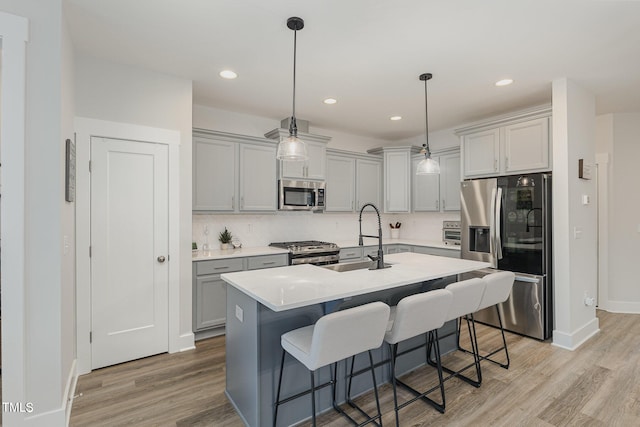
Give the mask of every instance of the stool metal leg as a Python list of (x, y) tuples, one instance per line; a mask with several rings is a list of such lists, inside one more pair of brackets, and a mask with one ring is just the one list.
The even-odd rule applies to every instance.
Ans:
[(280, 397), (282, 378), (283, 374), (285, 357), (286, 351), (283, 350), (281, 360), (279, 377), (278, 384), (274, 413), (273, 427), (276, 427), (278, 410), (280, 403)]
[[(448, 373), (448, 377), (444, 378), (445, 381), (453, 377), (457, 377), (475, 387), (480, 387), (482, 379), (480, 363), (480, 359), (478, 355), (477, 337), (475, 330), (475, 326), (472, 315), (467, 315), (465, 318), (467, 322), (467, 327), (472, 351), (465, 351), (473, 354), (473, 362), (457, 371), (454, 371), (442, 365), (442, 370)], [(462, 374), (462, 372), (472, 367), (475, 367), (477, 379), (476, 381)], [(437, 367), (437, 364), (431, 357), (429, 353), (427, 361), (431, 366)], [(456, 328), (456, 333), (459, 337), (461, 325)]]
[(310, 371), (311, 387), (311, 394), (312, 414), (313, 426), (316, 427), (316, 416), (315, 395), (315, 371)]
[[(489, 353), (482, 355), (479, 354), (479, 358), (482, 362), (482, 360), (486, 360), (500, 366), (505, 369), (508, 369), (510, 365), (510, 357), (509, 357), (507, 345), (502, 318), (498, 304), (495, 306), (499, 322), (499, 327), (501, 334), (503, 346), (489, 352)], [(504, 350), (505, 353), (506, 363), (503, 363), (490, 357)], [(459, 343), (459, 334), (458, 337), (458, 350), (468, 353), (472, 352), (462, 347)]]
[(392, 384), (394, 400), (395, 418), (396, 422), (396, 426), (399, 426), (399, 411), (397, 397), (397, 381), (396, 377), (395, 368), (397, 354), (397, 350), (398, 344), (393, 344), (395, 345), (390, 345), (391, 353), (391, 366)]

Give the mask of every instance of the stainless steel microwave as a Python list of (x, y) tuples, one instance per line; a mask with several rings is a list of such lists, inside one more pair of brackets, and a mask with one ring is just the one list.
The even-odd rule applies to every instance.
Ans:
[(283, 179), (279, 181), (279, 201), (278, 205), (280, 210), (294, 210), (323, 211), (325, 208), (325, 181), (293, 180), (285, 180)]

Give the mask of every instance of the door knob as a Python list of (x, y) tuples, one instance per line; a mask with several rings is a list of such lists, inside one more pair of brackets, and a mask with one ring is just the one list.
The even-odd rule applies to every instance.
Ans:
[(165, 260), (165, 256), (160, 256), (157, 258), (158, 262), (163, 263)]

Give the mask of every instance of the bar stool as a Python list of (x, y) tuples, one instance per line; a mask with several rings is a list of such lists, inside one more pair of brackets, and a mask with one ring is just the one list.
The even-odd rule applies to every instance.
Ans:
[[(371, 350), (381, 346), (386, 330), (390, 311), (389, 306), (381, 302), (374, 302), (360, 306), (328, 314), (322, 317), (313, 325), (297, 329), (286, 333), (281, 336), (281, 344), (283, 348), (276, 400), (275, 404), (273, 425), (276, 426), (279, 406), (304, 395), (311, 393), (313, 427), (316, 426), (315, 391), (328, 385), (332, 386), (333, 408), (354, 424), (359, 424), (343, 411), (336, 403), (336, 382), (337, 362), (368, 350), (372, 378), (377, 408), (377, 415), (372, 417), (351, 402), (349, 403), (368, 418), (361, 426), (379, 419), (381, 425), (381, 414)], [(287, 353), (294, 357), (310, 371), (311, 389), (280, 400), (280, 396), (285, 357)], [(315, 386), (315, 372), (318, 368), (333, 364), (330, 382)]]
[[(389, 344), (391, 355), (391, 375), (393, 390), (396, 426), (399, 426), (399, 410), (419, 399), (424, 400), (436, 408), (439, 412), (443, 413), (445, 409), (445, 396), (437, 329), (443, 326), (454, 296), (449, 290), (440, 289), (405, 297), (391, 310), (389, 326), (384, 339)], [(427, 340), (434, 343), (439, 381), (438, 385), (424, 392), (419, 392), (397, 378), (395, 369), (398, 356), (406, 354), (426, 345), (422, 344), (398, 353), (398, 343), (423, 334), (427, 334)], [(397, 383), (413, 393), (415, 397), (399, 405), (397, 395)], [(440, 387), (441, 399), (441, 404), (426, 396)]]
[[(507, 271), (502, 271), (486, 275), (482, 279), (485, 283), (485, 290), (477, 311), (493, 306), (495, 306), (498, 318), (500, 330), (502, 336), (503, 346), (487, 353), (483, 355), (479, 355), (479, 360), (487, 360), (504, 368), (508, 369), (510, 365), (510, 360), (507, 347), (501, 313), (499, 304), (505, 301), (509, 298), (515, 278), (515, 273)], [(504, 349), (506, 360), (506, 364), (490, 358)], [(468, 353), (469, 351), (459, 346), (460, 349)]]
[[(473, 363), (467, 365), (462, 368), (455, 371), (443, 365), (442, 370), (450, 374), (443, 380), (445, 381), (453, 377), (457, 377), (476, 387), (480, 386), (482, 379), (481, 371), (477, 347), (477, 339), (475, 331), (475, 325), (472, 321), (473, 317), (473, 313), (477, 311), (480, 302), (484, 293), (485, 283), (481, 278), (473, 278), (467, 280), (456, 282), (448, 285), (445, 289), (449, 291), (453, 294), (453, 300), (444, 322), (456, 319), (457, 324), (454, 333), (459, 337), (459, 323), (463, 316), (466, 321), (469, 334), (473, 357)], [(462, 373), (471, 367), (475, 367), (476, 375), (476, 380), (470, 378)], [(427, 347), (427, 360), (430, 365), (437, 366), (430, 356), (432, 342)]]

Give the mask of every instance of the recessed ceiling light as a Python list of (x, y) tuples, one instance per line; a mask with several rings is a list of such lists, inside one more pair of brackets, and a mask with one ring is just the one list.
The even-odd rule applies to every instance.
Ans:
[(403, 118), (400, 116), (392, 116), (391, 115), (390, 120), (395, 121), (401, 120)]
[(325, 98), (323, 102), (330, 105), (338, 103), (337, 102), (337, 100), (333, 98), (327, 98), (326, 100)]
[(233, 72), (235, 71), (228, 70), (224, 70), (219, 73), (219, 74), (222, 78), (229, 79), (233, 79), (237, 78), (237, 73)]
[(509, 85), (513, 83), (513, 80), (511, 79), (502, 79), (504, 80), (500, 80), (495, 83), (496, 86), (504, 86)]

